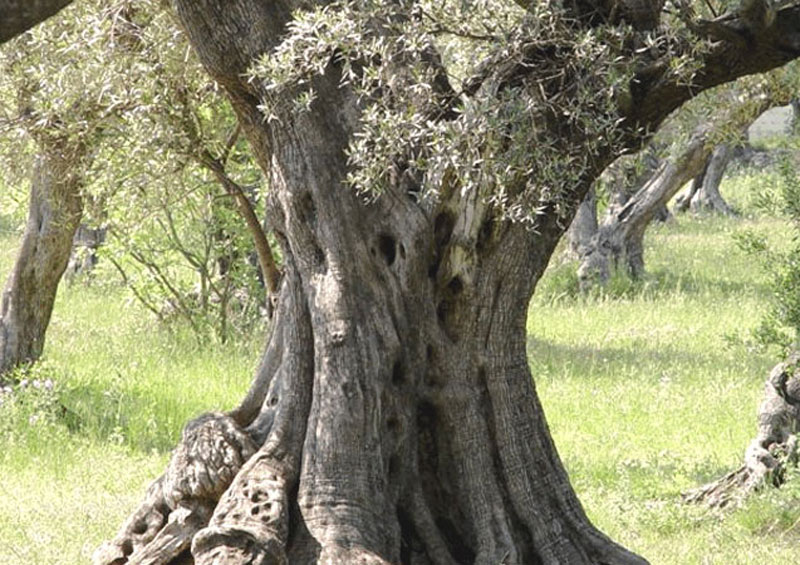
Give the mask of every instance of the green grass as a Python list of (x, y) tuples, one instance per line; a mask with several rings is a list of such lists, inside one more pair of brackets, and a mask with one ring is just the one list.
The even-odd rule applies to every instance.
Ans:
[[(760, 494), (739, 510), (719, 513), (680, 504), (680, 492), (714, 478), (739, 464), (743, 450), (755, 432), (755, 414), (766, 373), (776, 360), (773, 354), (753, 348), (748, 336), (769, 303), (765, 276), (757, 264), (736, 249), (732, 233), (751, 228), (779, 244), (787, 242), (788, 229), (782, 220), (753, 214), (733, 219), (680, 217), (676, 223), (655, 226), (646, 237), (647, 278), (635, 284), (616, 276), (607, 291), (586, 297), (576, 296), (575, 267), (555, 258), (532, 303), (528, 323), (530, 364), (558, 447), (586, 510), (599, 527), (655, 564), (795, 562), (800, 541), (800, 477), (781, 490)], [(262, 345), (259, 337), (249, 343), (200, 345), (184, 332), (161, 328), (117, 287), (99, 284), (61, 288), (43, 362), (28, 378), (57, 382), (53, 394), (30, 394), (26, 401), (0, 411), (0, 563), (85, 563), (100, 541), (113, 535), (150, 480), (160, 473), (186, 419), (206, 410), (232, 407), (245, 391)], [(723, 185), (723, 191), (741, 210), (751, 210), (753, 180), (741, 177)], [(16, 238), (0, 232), (0, 277), (4, 278), (11, 264)], [(68, 417), (54, 417), (64, 405)]]
[[(250, 343), (200, 344), (185, 331), (160, 328), (146, 312), (128, 300), (122, 289), (109, 285), (61, 287), (49, 329), (43, 362), (26, 375), (30, 381), (55, 381), (54, 399), (30, 392), (26, 401), (0, 407), (0, 564), (39, 563), (86, 563), (95, 547), (113, 533), (140, 498), (147, 484), (161, 472), (186, 420), (208, 410), (232, 408), (245, 393), (261, 350), (262, 337), (256, 335)], [(17, 238), (0, 233), (0, 276), (4, 279), (12, 264)], [(54, 417), (66, 410), (66, 417)]]

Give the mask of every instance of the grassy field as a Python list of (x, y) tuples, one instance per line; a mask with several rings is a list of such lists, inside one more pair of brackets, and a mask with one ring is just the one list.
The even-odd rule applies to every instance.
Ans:
[[(786, 243), (789, 230), (778, 218), (746, 216), (735, 219), (681, 217), (678, 222), (654, 227), (647, 237), (648, 278), (637, 284), (615, 279), (606, 293), (586, 298), (575, 295), (575, 267), (555, 259), (531, 306), (528, 323), (530, 363), (556, 442), (587, 512), (602, 529), (655, 564), (795, 563), (800, 545), (800, 479), (779, 490), (758, 495), (741, 508), (721, 514), (680, 504), (679, 492), (712, 479), (737, 465), (755, 429), (755, 414), (767, 370), (776, 362), (775, 355), (752, 348), (747, 333), (758, 323), (768, 301), (765, 273), (734, 246), (733, 233), (748, 228), (765, 234), (773, 241)], [(231, 407), (244, 393), (261, 347), (261, 336), (248, 343), (200, 346), (189, 335), (160, 328), (116, 287), (96, 284), (61, 289), (49, 334), (45, 358), (30, 379), (55, 381), (54, 392), (30, 394), (25, 401), (0, 405), (0, 564), (84, 563), (101, 540), (111, 536), (141, 495), (146, 484), (162, 470), (184, 420), (205, 410)], [(5, 278), (13, 258), (16, 238), (0, 230), (0, 278)], [(742, 209), (749, 209), (748, 183), (740, 181), (722, 187)], [(71, 410), (66, 417), (52, 417), (56, 399)]]

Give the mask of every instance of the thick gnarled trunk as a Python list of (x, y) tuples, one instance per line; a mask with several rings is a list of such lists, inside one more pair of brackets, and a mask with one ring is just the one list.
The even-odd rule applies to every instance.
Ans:
[[(266, 125), (257, 107), (258, 98), (240, 78), (250, 58), (276, 42), (289, 15), (272, 4), (246, 3), (248, 10), (222, 9), (212, 2), (178, 2), (178, 11), (204, 64), (229, 93), (258, 161), (271, 176), (270, 224), (287, 258), (272, 337), (253, 387), (242, 405), (231, 413), (189, 426), (166, 474), (116, 538), (96, 552), (95, 563), (162, 563), (184, 558), (189, 547), (195, 563), (407, 563), (424, 564), (643, 563), (590, 525), (551, 441), (526, 358), (525, 306), (563, 230), (552, 217), (538, 231), (496, 220), (482, 193), (445, 195), (436, 203), (420, 203), (413, 180), (400, 181), (368, 204), (345, 184), (347, 144), (358, 127), (359, 106), (355, 95), (342, 86), (334, 66), (313, 82), (317, 100), (308, 112), (282, 115)], [(257, 451), (236, 473), (218, 473), (220, 457), (199, 454), (200, 436), (228, 426), (247, 436)], [(184, 487), (198, 474), (229, 479), (212, 481), (214, 489)], [(228, 460), (246, 460), (248, 442), (220, 442), (236, 446)], [(198, 531), (174, 526), (179, 523), (196, 524), (213, 511), (207, 526)], [(196, 452), (195, 467), (180, 464)]]
[[(381, 194), (368, 203), (346, 185), (348, 144), (360, 127), (361, 101), (341, 80), (334, 57), (323, 73), (309, 81), (315, 96), (307, 111), (294, 112), (289, 104), (270, 105), (275, 94), (244, 78), (253, 61), (277, 47), (295, 10), (310, 3), (248, 0), (175, 0), (178, 14), (205, 67), (228, 93), (258, 162), (271, 180), (270, 225), (282, 247), (285, 264), (272, 335), (255, 380), (243, 403), (230, 413), (206, 415), (188, 425), (169, 466), (116, 537), (97, 550), (96, 564), (195, 562), (199, 564), (281, 563), (448, 564), (643, 564), (643, 560), (612, 542), (591, 525), (576, 497), (550, 437), (527, 363), (525, 321), (529, 298), (571, 216), (598, 173), (623, 148), (602, 146), (585, 162), (585, 136), (551, 125), (564, 159), (591, 163), (571, 188), (563, 215), (552, 204), (537, 219), (536, 230), (498, 219), (481, 188), (441, 187), (439, 200), (419, 198), (421, 181), (399, 163), (393, 179)], [(690, 93), (667, 81), (664, 97), (641, 90), (624, 126), (636, 131), (655, 126)], [(498, 65), (498, 77), (484, 77), (488, 89), (536, 66), (522, 60), (519, 67)], [(748, 71), (751, 61), (730, 71), (697, 73), (703, 88)]]
[(0, 303), (0, 375), (22, 364), (37, 360), (41, 354), (59, 283), (69, 260), (74, 236), (82, 215), (82, 203), (80, 191), (81, 177), (76, 171), (76, 163), (80, 161), (82, 149), (57, 143), (42, 145), (34, 165), (28, 217), (20, 248), (13, 268), (6, 282)]

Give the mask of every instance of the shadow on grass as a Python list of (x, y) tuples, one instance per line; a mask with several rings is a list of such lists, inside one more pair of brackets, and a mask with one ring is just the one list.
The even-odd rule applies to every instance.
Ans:
[(607, 346), (600, 347), (585, 345), (567, 345), (540, 339), (534, 336), (528, 336), (527, 343), (528, 357), (534, 368), (539, 365), (554, 367), (570, 367), (570, 372), (579, 377), (587, 374), (598, 375), (606, 372), (597, 370), (597, 364), (612, 366), (637, 367), (643, 370), (655, 368), (671, 368), (677, 365), (689, 366), (695, 370), (702, 367), (718, 367), (731, 361), (722, 353), (702, 353), (690, 352), (671, 345), (660, 345), (652, 347), (643, 347), (643, 339), (637, 339), (629, 347)]
[(677, 295), (688, 297), (702, 297), (713, 296), (717, 299), (748, 295), (770, 297), (770, 290), (766, 284), (715, 277), (686, 270), (678, 272), (664, 268), (657, 268), (647, 271), (642, 278), (634, 280), (620, 270), (615, 270), (607, 284), (601, 287), (596, 287), (586, 292), (580, 292), (577, 274), (577, 263), (572, 262), (552, 267), (539, 284), (533, 301), (534, 305), (549, 305), (571, 303), (588, 304), (610, 300), (668, 300)]

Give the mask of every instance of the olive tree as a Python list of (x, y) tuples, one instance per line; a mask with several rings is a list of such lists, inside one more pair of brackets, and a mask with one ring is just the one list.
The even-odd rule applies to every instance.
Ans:
[(204, 415), (188, 424), (168, 466), (117, 535), (95, 553), (97, 563), (437, 563), (643, 563), (592, 526), (578, 500), (551, 439), (527, 361), (525, 327), (528, 302), (554, 248), (598, 174), (619, 155), (637, 148), (675, 108), (701, 91), (743, 75), (765, 71), (800, 56), (800, 5), (756, 0), (725, 16), (702, 20), (687, 3), (674, 4), (662, 23), (663, 2), (484, 2), (458, 3), (341, 1), (175, 0), (174, 7), (204, 67), (226, 92), (272, 191), (268, 216), (284, 255), (284, 268), (272, 333), (250, 391), (234, 411)]
[(126, 89), (113, 80), (122, 74), (127, 61), (114, 55), (114, 49), (86, 51), (79, 48), (80, 42), (98, 42), (113, 33), (114, 21), (88, 2), (61, 18), (58, 29), (36, 29), (5, 45), (0, 55), (0, 131), (3, 135), (0, 159), (6, 183), (29, 184), (28, 217), (15, 263), (4, 287), (0, 307), (0, 375), (40, 357), (58, 286), (69, 260), (75, 234), (84, 213), (83, 189), (87, 181), (86, 174), (108, 121), (119, 110)]

